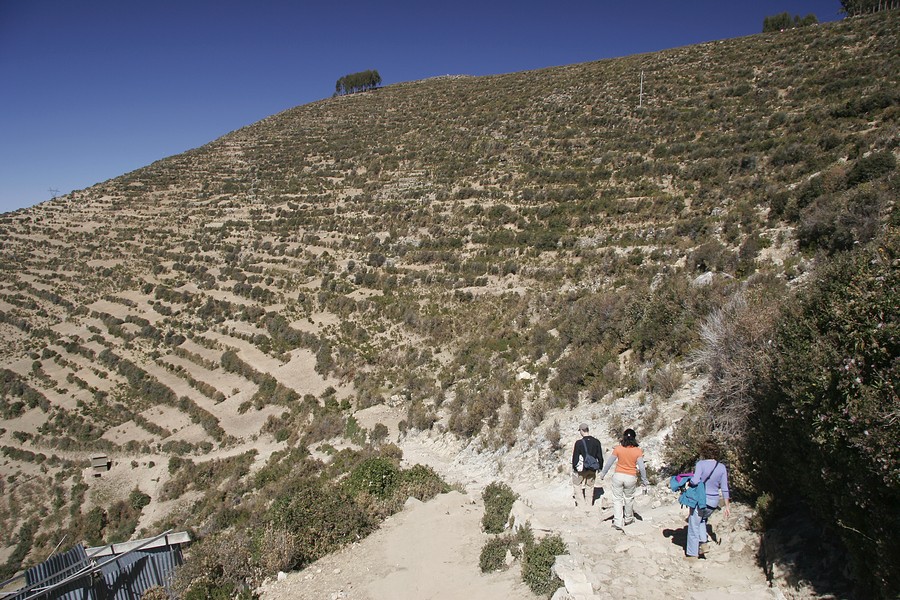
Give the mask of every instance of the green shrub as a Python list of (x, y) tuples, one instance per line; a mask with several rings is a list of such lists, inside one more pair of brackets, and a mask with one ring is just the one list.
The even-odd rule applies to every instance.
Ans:
[(108, 523), (107, 513), (100, 507), (94, 507), (84, 516), (82, 528), (82, 533), (88, 544), (96, 546), (103, 544), (103, 533)]
[(135, 531), (141, 512), (140, 508), (134, 508), (129, 497), (129, 500), (121, 500), (112, 504), (106, 513), (106, 517), (108, 522), (103, 533), (104, 540), (108, 543), (120, 543), (128, 540)]
[(900, 103), (900, 95), (893, 90), (889, 91), (880, 90), (866, 95), (859, 96), (847, 101), (843, 106), (836, 108), (831, 111), (831, 115), (838, 118), (869, 117), (876, 112)]
[(810, 148), (801, 144), (789, 143), (778, 147), (773, 153), (771, 159), (772, 166), (781, 167), (801, 162), (813, 154)]
[(291, 562), (301, 566), (307, 564), (347, 543), (354, 541), (368, 534), (375, 526), (366, 513), (357, 504), (353, 497), (338, 486), (322, 484), (314, 480), (304, 480), (296, 484), (273, 504), (267, 516), (268, 521), (292, 534), (296, 542), (296, 551)]
[[(772, 344), (775, 358), (766, 383), (759, 389), (751, 434), (750, 459), (760, 466), (757, 476), (759, 486), (777, 499), (787, 495), (806, 504), (825, 523), (836, 523), (834, 534), (842, 540), (866, 595), (893, 599), (900, 590), (900, 517), (900, 436), (896, 384), (900, 377), (900, 322), (897, 309), (900, 304), (900, 279), (897, 264), (900, 248), (896, 231), (890, 230), (881, 244), (872, 244), (832, 261), (780, 320)], [(785, 456), (803, 457), (803, 468), (784, 460)]]
[(187, 553), (185, 563), (176, 569), (172, 582), (172, 588), (176, 595), (184, 599), (203, 600), (239, 598), (251, 598), (246, 591), (254, 583), (253, 565), (250, 555), (251, 542), (244, 531), (227, 531), (213, 534), (194, 543)]
[(847, 174), (847, 186), (852, 187), (877, 178), (896, 169), (897, 163), (895, 156), (889, 149), (884, 151), (873, 153), (866, 157), (860, 158)]
[(150, 496), (144, 493), (137, 487), (129, 494), (129, 504), (135, 511), (140, 511), (151, 502)]
[(535, 594), (550, 597), (563, 583), (552, 571), (556, 556), (567, 554), (567, 548), (560, 535), (554, 534), (544, 538), (535, 544), (526, 546), (523, 556), (522, 569), (522, 579)]
[(388, 437), (389, 433), (387, 426), (382, 423), (376, 423), (371, 432), (369, 436), (370, 439), (373, 444), (379, 444), (385, 440)]
[(17, 534), (17, 541), (16, 545), (5, 564), (0, 566), (0, 579), (6, 580), (11, 577), (21, 568), (21, 564), (32, 548), (35, 534), (39, 527), (39, 521), (32, 519), (22, 524)]
[(518, 496), (507, 484), (500, 482), (493, 482), (486, 487), (482, 493), (485, 509), (485, 513), (482, 519), (482, 525), (485, 532), (490, 533), (501, 533), (505, 528), (508, 522), (511, 509)]
[(802, 211), (797, 236), (800, 247), (808, 249), (822, 249), (829, 253), (850, 250), (856, 245), (868, 242), (882, 229), (881, 214), (886, 201), (877, 189), (861, 189), (848, 195), (826, 195), (818, 199)]
[(406, 497), (412, 496), (421, 501), (426, 501), (441, 493), (446, 493), (450, 491), (450, 486), (430, 467), (420, 464), (416, 464), (409, 469), (403, 470), (400, 475), (400, 482), (399, 491)]
[(511, 551), (516, 542), (515, 538), (505, 534), (504, 536), (494, 537), (488, 540), (482, 548), (479, 561), (480, 568), (483, 573), (493, 572), (507, 569), (506, 558), (507, 552)]
[(382, 499), (390, 495), (400, 482), (400, 470), (391, 460), (381, 457), (372, 457), (364, 460), (353, 469), (347, 481), (347, 489), (353, 493), (366, 492)]

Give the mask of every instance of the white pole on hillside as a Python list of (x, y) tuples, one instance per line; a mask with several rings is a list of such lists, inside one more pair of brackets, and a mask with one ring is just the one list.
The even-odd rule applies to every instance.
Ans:
[(644, 73), (642, 69), (641, 73), (640, 84), (639, 106), (639, 108), (642, 108), (643, 82), (644, 78)]

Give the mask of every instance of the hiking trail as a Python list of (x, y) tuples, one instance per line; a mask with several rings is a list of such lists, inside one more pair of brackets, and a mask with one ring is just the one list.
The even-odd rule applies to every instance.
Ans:
[[(298, 598), (333, 600), (459, 599), (480, 598), (503, 600), (537, 598), (522, 581), (519, 560), (502, 572), (482, 574), (478, 565), (481, 549), (490, 536), (481, 531), (482, 490), (493, 481), (504, 481), (520, 496), (511, 511), (515, 522), (529, 521), (537, 537), (556, 532), (565, 540), (569, 554), (557, 560), (556, 572), (566, 585), (553, 596), (554, 600), (620, 599), (761, 600), (782, 599), (787, 596), (775, 586), (771, 587), (757, 561), (759, 535), (749, 529), (751, 508), (734, 502), (729, 519), (720, 510), (710, 519), (713, 533), (707, 558), (691, 561), (684, 559), (687, 510), (679, 505), (666, 480), (651, 486), (647, 495), (638, 494), (635, 501), (636, 520), (621, 532), (611, 527), (610, 475), (598, 482), (595, 506), (575, 506), (569, 475), (569, 444), (575, 441), (574, 426), (561, 451), (552, 455), (535, 448), (490, 453), (436, 432), (417, 433), (398, 440), (406, 465), (427, 464), (449, 481), (464, 486), (467, 493), (450, 492), (425, 503), (410, 499), (403, 510), (387, 519), (375, 533), (298, 571), (283, 575), (259, 588), (263, 600)], [(600, 436), (606, 456), (613, 442)]]

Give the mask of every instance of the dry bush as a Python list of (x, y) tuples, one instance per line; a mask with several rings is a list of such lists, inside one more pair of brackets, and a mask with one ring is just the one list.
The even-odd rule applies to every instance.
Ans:
[(170, 596), (163, 587), (157, 586), (153, 586), (145, 591), (141, 596), (141, 600), (170, 600)]
[(659, 397), (654, 395), (651, 399), (642, 416), (642, 425), (641, 427), (645, 435), (657, 431), (660, 427), (663, 415), (661, 409)]
[(231, 592), (242, 588), (253, 580), (254, 570), (250, 553), (251, 542), (245, 531), (229, 530), (213, 534), (199, 541), (190, 548), (184, 564), (175, 571), (172, 583), (172, 589), (178, 597), (198, 596), (220, 594)]
[(725, 306), (714, 311), (702, 324), (700, 334), (703, 343), (693, 356), (694, 364), (706, 371), (710, 381), (709, 386), (701, 401), (704, 415), (713, 434), (725, 440), (741, 440), (746, 433), (748, 416), (753, 407), (751, 393), (754, 383), (768, 368), (771, 358), (766, 351), (767, 342), (770, 338), (777, 307), (772, 301), (764, 303), (749, 299), (747, 293), (739, 292), (728, 301)]
[(560, 443), (561, 441), (561, 435), (559, 421), (555, 418), (553, 422), (546, 430), (546, 437), (554, 451), (558, 451), (561, 447)]
[(258, 564), (264, 575), (270, 575), (282, 571), (286, 571), (293, 567), (297, 549), (297, 542), (295, 537), (283, 527), (279, 527), (269, 523), (263, 531), (260, 539)]
[(672, 433), (667, 436), (665, 444), (665, 461), (674, 472), (679, 472), (693, 466), (698, 457), (698, 449), (700, 441), (710, 436), (709, 421), (705, 419), (700, 403), (692, 405), (686, 416), (675, 424)]
[(681, 385), (685, 376), (682, 371), (671, 364), (657, 369), (650, 374), (649, 389), (654, 394), (668, 399)]
[(365, 536), (374, 528), (375, 524), (351, 495), (337, 486), (322, 484), (314, 480), (306, 480), (296, 484), (289, 495), (279, 497), (270, 509), (267, 517), (270, 522), (289, 531), (295, 538), (297, 543), (292, 561), (296, 564), (305, 565), (345, 544)]

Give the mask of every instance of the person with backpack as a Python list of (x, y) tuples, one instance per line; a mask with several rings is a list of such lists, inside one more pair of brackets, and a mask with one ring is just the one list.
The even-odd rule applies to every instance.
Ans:
[(602, 456), (602, 447), (599, 441), (589, 434), (589, 426), (582, 422), (579, 426), (580, 439), (575, 442), (572, 457), (572, 465), (573, 473), (572, 478), (574, 490), (573, 495), (576, 507), (588, 503), (587, 492), (590, 489), (590, 505), (594, 504), (594, 486), (596, 474), (600, 467), (600, 456)]
[(720, 494), (724, 500), (724, 513), (726, 517), (730, 516), (730, 494), (728, 484), (728, 472), (725, 464), (719, 462), (721, 451), (719, 446), (713, 439), (706, 439), (701, 443), (699, 451), (700, 459), (696, 464), (693, 475), (687, 485), (695, 487), (701, 483), (705, 483), (705, 507), (690, 508), (688, 519), (688, 529), (685, 558), (691, 560), (697, 560), (701, 554), (705, 555), (708, 550), (708, 538), (707, 523), (708, 519), (719, 506)]
[(624, 526), (634, 522), (633, 504), (637, 483), (637, 472), (641, 474), (642, 483), (645, 487), (649, 484), (643, 458), (643, 451), (638, 445), (635, 431), (630, 428), (624, 431), (620, 444), (613, 449), (603, 468), (600, 478), (603, 479), (614, 463), (616, 468), (612, 481), (613, 511), (613, 528), (623, 531)]

